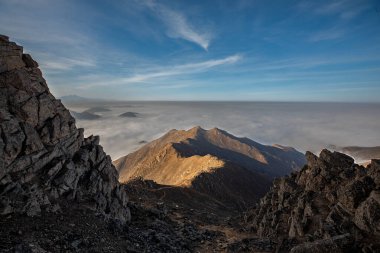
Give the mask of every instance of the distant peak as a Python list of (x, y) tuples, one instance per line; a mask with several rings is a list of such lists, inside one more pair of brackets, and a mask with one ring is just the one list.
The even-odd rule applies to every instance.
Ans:
[(206, 130), (199, 126), (196, 126), (192, 128), (187, 131), (189, 133), (196, 135), (201, 134), (207, 131), (208, 130)]
[(204, 130), (202, 131), (206, 130), (201, 127), (201, 126), (196, 126), (188, 130), (191, 131), (195, 131)]
[(219, 133), (225, 133), (227, 132), (223, 130), (216, 127), (214, 127), (210, 129), (205, 129), (200, 126), (196, 126), (188, 130), (190, 132), (202, 132), (206, 133), (204, 132)]
[(217, 127), (215, 127), (211, 129), (208, 131), (212, 132), (226, 134), (228, 134), (226, 131)]

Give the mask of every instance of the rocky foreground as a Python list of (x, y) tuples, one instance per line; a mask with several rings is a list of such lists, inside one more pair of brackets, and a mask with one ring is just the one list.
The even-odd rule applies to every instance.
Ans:
[(76, 128), (74, 119), (60, 101), (51, 94), (36, 62), (17, 45), (4, 36), (0, 37), (0, 252), (204, 252), (380, 252), (380, 160), (373, 160), (367, 168), (355, 164), (352, 158), (342, 154), (325, 150), (318, 157), (307, 152), (307, 165), (298, 172), (275, 180), (271, 189), (257, 205), (244, 212), (228, 209), (219, 201), (191, 188), (161, 184), (152, 181), (136, 178), (123, 185), (118, 182), (118, 174), (109, 157), (104, 152), (97, 137), (84, 138), (83, 130)]
[(308, 151), (306, 155), (308, 163), (300, 172), (275, 180), (271, 189), (261, 201), (256, 211), (252, 214), (253, 224), (252, 229), (259, 237), (274, 238), (295, 240), (302, 245), (293, 248), (291, 252), (380, 252), (380, 160), (373, 160), (367, 168), (356, 164), (351, 157), (337, 152), (333, 153), (324, 149), (318, 157)]

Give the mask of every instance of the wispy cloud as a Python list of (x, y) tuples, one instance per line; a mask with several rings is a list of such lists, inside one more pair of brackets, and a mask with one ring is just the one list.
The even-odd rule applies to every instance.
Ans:
[(91, 59), (85, 59), (87, 58), (81, 59), (70, 58), (60, 57), (61, 58), (53, 57), (55, 58), (50, 57), (43, 60), (41, 65), (43, 69), (57, 71), (63, 71), (72, 69), (76, 67), (94, 67), (96, 66), (96, 62)]
[(27, 1), (25, 0), (19, 0), (15, 1), (0, 1), (0, 27), (1, 33), (9, 35), (11, 39), (24, 46), (24, 51), (30, 53), (39, 63), (42, 68), (50, 73), (55, 72), (64, 72), (79, 67), (96, 67), (95, 57), (90, 53), (95, 43), (87, 34), (82, 31), (80, 25), (76, 25), (75, 30), (72, 21), (68, 22), (66, 18), (62, 18), (58, 13), (60, 12), (64, 13), (65, 9), (70, 8), (69, 4), (62, 1), (54, 1), (54, 3), (44, 0)]
[(344, 8), (346, 1), (344, 0), (340, 0), (342, 1), (332, 1), (325, 5), (323, 5), (315, 10), (316, 13), (323, 14), (332, 14), (340, 11)]
[(309, 9), (312, 9), (314, 14), (321, 15), (337, 15), (344, 20), (348, 20), (354, 18), (364, 11), (370, 7), (366, 1), (361, 1), (339, 0), (327, 1), (329, 2), (326, 4), (321, 4), (318, 2), (300, 5)]
[(207, 51), (211, 41), (212, 33), (208, 31), (209, 32), (200, 31), (190, 24), (185, 16), (181, 12), (168, 8), (168, 7), (153, 0), (142, 1), (148, 8), (152, 10), (159, 19), (164, 23), (167, 28), (167, 36), (174, 38), (178, 38), (186, 40), (191, 42), (197, 44)]
[(81, 89), (85, 89), (97, 86), (105, 86), (127, 84), (131, 84), (142, 83), (154, 79), (165, 77), (176, 76), (186, 74), (190, 74), (204, 72), (212, 68), (224, 65), (233, 64), (237, 62), (242, 59), (241, 55), (236, 54), (236, 55), (229, 56), (221, 59), (215, 59), (201, 62), (185, 64), (175, 66), (163, 67), (158, 68), (149, 70), (142, 73), (135, 74), (131, 76), (123, 78), (112, 78), (112, 80), (107, 79), (108, 80), (99, 80), (99, 76), (90, 76), (89, 80), (84, 80), (84, 82), (79, 86)]
[[(369, 9), (371, 5), (366, 1), (341, 0), (321, 1), (302, 1), (298, 4), (296, 6), (299, 12), (306, 13), (316, 19), (326, 21), (324, 28), (312, 31), (308, 39), (309, 41), (314, 42), (334, 40), (342, 38), (351, 33), (353, 29), (358, 29), (361, 25), (357, 23), (353, 23), (357, 17)], [(330, 23), (332, 19), (334, 23)]]
[(338, 39), (342, 37), (346, 34), (346, 30), (344, 28), (334, 27), (332, 28), (331, 28), (317, 32), (313, 34), (309, 37), (309, 40), (312, 42), (317, 42), (321, 41), (334, 40)]

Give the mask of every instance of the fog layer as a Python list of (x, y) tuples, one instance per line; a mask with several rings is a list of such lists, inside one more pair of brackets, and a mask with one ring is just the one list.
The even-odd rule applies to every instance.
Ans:
[[(81, 112), (95, 107), (98, 109), (96, 114), (102, 116), (98, 119), (90, 120), (77, 119), (77, 126), (85, 129), (85, 135), (100, 135), (100, 143), (113, 160), (132, 152), (148, 142), (154, 140), (172, 129), (186, 129), (199, 125), (206, 129), (216, 127), (227, 131), (236, 136), (246, 137), (264, 144), (280, 144), (294, 147), (302, 152), (309, 150), (316, 153), (328, 145), (345, 146), (380, 146), (380, 104), (315, 103), (280, 103), (258, 102), (118, 102), (92, 102), (78, 105), (66, 104), (70, 110)], [(137, 113), (138, 117), (120, 117), (120, 115), (127, 112)], [(110, 110), (98, 110), (104, 108)]]

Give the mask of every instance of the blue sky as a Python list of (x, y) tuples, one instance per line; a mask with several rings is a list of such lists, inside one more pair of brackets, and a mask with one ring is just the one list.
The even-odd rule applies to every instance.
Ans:
[(371, 0), (304, 1), (236, 0), (182, 1), (124, 0), (106, 1), (54, 0), (0, 0), (0, 33), (5, 34), (23, 46), (39, 63), (53, 93), (57, 96), (73, 94), (89, 97), (128, 100), (239, 100), (262, 101), (323, 101), (380, 102), (380, 1)]

